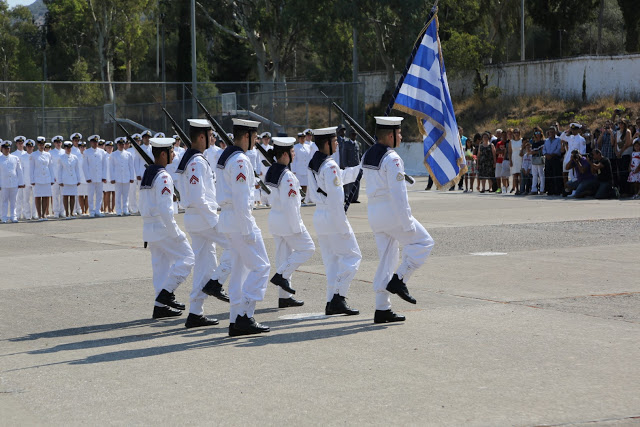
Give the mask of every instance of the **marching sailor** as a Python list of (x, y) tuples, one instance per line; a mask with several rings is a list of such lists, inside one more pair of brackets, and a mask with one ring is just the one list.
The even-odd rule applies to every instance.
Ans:
[(276, 254), (276, 273), (270, 281), (279, 287), (279, 308), (302, 306), (304, 302), (293, 298), (295, 290), (291, 288), (291, 278), (294, 271), (302, 264), (310, 259), (315, 250), (315, 245), (301, 218), (300, 210), (301, 204), (300, 183), (289, 167), (295, 157), (294, 144), (296, 139), (292, 137), (273, 137), (273, 148), (269, 154), (273, 153), (274, 158), (266, 174), (265, 183), (272, 190), (268, 197), (269, 203), (272, 207), (269, 213), (268, 222), (269, 229), (274, 238)]
[(103, 185), (106, 181), (108, 164), (107, 161), (107, 153), (103, 150), (98, 148), (99, 135), (93, 135), (89, 137), (91, 148), (84, 151), (83, 171), (88, 187), (89, 193), (88, 197), (90, 217), (100, 217), (105, 216), (99, 211), (103, 200)]
[[(137, 181), (129, 187), (129, 212), (133, 214), (138, 213), (138, 197), (141, 175), (138, 175), (138, 171), (137, 167), (139, 155), (134, 147), (129, 144), (128, 138), (124, 149), (131, 154), (134, 160), (134, 169), (136, 176)], [(139, 144), (141, 139), (140, 134), (136, 133), (132, 135), (132, 139)], [(143, 173), (144, 171), (140, 172)]]
[[(368, 199), (368, 218), (375, 237), (380, 263), (376, 272), (373, 285), (376, 296), (376, 309), (373, 322), (380, 323), (404, 321), (406, 316), (398, 315), (391, 310), (390, 294), (396, 294), (405, 301), (415, 304), (416, 300), (409, 294), (406, 284), (414, 271), (425, 262), (433, 247), (434, 241), (426, 230), (412, 215), (408, 200), (403, 161), (394, 149), (401, 143), (401, 117), (376, 117), (376, 133), (378, 142), (367, 151), (363, 157), (362, 163)], [(399, 246), (402, 246), (402, 261), (399, 266)]]
[(21, 163), (18, 157), (10, 153), (11, 141), (9, 140), (4, 141), (0, 140), (0, 150), (2, 154), (0, 157), (0, 173), (1, 215), (2, 222), (6, 223), (10, 220), (14, 223), (18, 223), (16, 206), (18, 190), (25, 187), (24, 182), (23, 171)]
[(312, 131), (318, 148), (309, 163), (309, 193), (313, 193), (313, 199), (317, 204), (313, 219), (327, 276), (327, 302), (325, 310), (326, 315), (338, 314), (357, 315), (359, 311), (350, 307), (346, 302), (346, 297), (350, 284), (358, 269), (362, 258), (355, 236), (346, 215), (344, 208), (345, 199), (343, 185), (355, 181), (360, 169), (358, 166), (341, 170), (332, 156), (337, 148), (337, 127), (329, 127)]
[(173, 202), (174, 190), (173, 181), (165, 169), (166, 165), (172, 161), (173, 155), (173, 138), (156, 138), (149, 140), (154, 158), (154, 163), (146, 168), (141, 181), (139, 205), (140, 213), (143, 219), (143, 240), (149, 244), (153, 273), (153, 282), (156, 298), (152, 317), (156, 319), (168, 317), (180, 316), (185, 308), (184, 304), (177, 301), (174, 294), (179, 285), (188, 277), (194, 264), (194, 256), (185, 234), (178, 226), (174, 218), (174, 206)]
[(135, 175), (133, 156), (128, 152), (124, 150), (125, 137), (120, 137), (116, 139), (117, 151), (111, 154), (110, 161), (110, 171), (111, 183), (115, 185), (115, 208), (117, 216), (130, 215), (128, 210), (129, 186), (134, 183)]
[(63, 143), (64, 153), (59, 159), (57, 173), (57, 180), (63, 200), (63, 205), (67, 219), (73, 219), (72, 215), (80, 183), (80, 163), (77, 157), (71, 153), (73, 144), (70, 140)]
[(235, 336), (269, 332), (270, 328), (255, 321), (254, 316), (256, 302), (263, 300), (269, 279), (270, 265), (261, 232), (256, 223), (252, 213), (255, 179), (253, 166), (246, 154), (256, 139), (259, 122), (234, 118), (233, 123), (234, 145), (226, 148), (218, 162), (216, 188), (221, 211), (218, 228), (228, 237), (232, 261), (232, 271), (229, 283), (230, 315), (229, 336)]
[[(215, 183), (212, 168), (203, 155), (209, 143), (209, 132), (211, 125), (207, 120), (189, 119), (190, 129), (191, 148), (185, 151), (176, 171), (181, 197), (181, 203), (185, 208), (184, 225), (191, 238), (195, 261), (193, 272), (193, 286), (190, 298), (189, 314), (185, 324), (187, 328), (215, 325), (219, 323), (217, 319), (204, 317), (204, 302), (208, 294), (228, 303), (230, 299), (222, 289), (222, 285), (231, 271), (231, 254), (226, 237), (219, 231)], [(219, 266), (216, 255), (216, 244), (224, 249)]]

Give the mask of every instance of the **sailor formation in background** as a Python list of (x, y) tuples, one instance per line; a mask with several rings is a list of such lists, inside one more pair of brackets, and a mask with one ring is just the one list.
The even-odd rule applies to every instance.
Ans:
[[(311, 130), (298, 136), (298, 141), (314, 138), (313, 146), (296, 142), (296, 138), (284, 136), (258, 135), (259, 121), (233, 119), (233, 146), (213, 148), (214, 135), (208, 120), (189, 119), (192, 146), (177, 159), (172, 138), (149, 138), (154, 163), (145, 169), (140, 184), (139, 208), (143, 219), (143, 236), (151, 251), (155, 297), (153, 315), (156, 319), (179, 316), (187, 307), (175, 299), (175, 290), (194, 269), (186, 328), (217, 325), (219, 320), (204, 315), (204, 300), (210, 296), (229, 303), (229, 336), (236, 336), (266, 333), (271, 329), (255, 319), (256, 303), (263, 300), (269, 282), (279, 287), (278, 308), (302, 306), (304, 302), (296, 295), (294, 272), (314, 255), (315, 245), (301, 217), (302, 195), (311, 196), (316, 205), (313, 221), (326, 271), (327, 283), (325, 315), (356, 315), (360, 312), (347, 304), (346, 297), (362, 258), (355, 235), (346, 215), (345, 200), (353, 201), (355, 188), (345, 194), (345, 184), (358, 184), (363, 175), (367, 181), (368, 215), (378, 249), (379, 265), (374, 278), (375, 304), (374, 323), (405, 321), (405, 317), (394, 312), (391, 307), (392, 293), (413, 304), (417, 301), (410, 295), (407, 284), (413, 272), (425, 262), (435, 243), (426, 230), (412, 215), (408, 200), (403, 162), (394, 149), (401, 142), (400, 117), (378, 117), (376, 132), (378, 142), (368, 150), (357, 165), (341, 168), (335, 159), (339, 129), (334, 127)], [(275, 274), (269, 279), (271, 266), (260, 230), (253, 216), (253, 207), (258, 197), (271, 207), (267, 225), (275, 243)], [(191, 245), (175, 220), (174, 189), (178, 189), (185, 212), (185, 229), (191, 238)], [(268, 149), (266, 157), (252, 159), (253, 146), (259, 142)], [(257, 179), (262, 179), (271, 192), (264, 195), (255, 191)], [(228, 278), (228, 295), (222, 288)], [(300, 163), (300, 155), (306, 163), (306, 170)], [(217, 248), (224, 250), (220, 258)]]

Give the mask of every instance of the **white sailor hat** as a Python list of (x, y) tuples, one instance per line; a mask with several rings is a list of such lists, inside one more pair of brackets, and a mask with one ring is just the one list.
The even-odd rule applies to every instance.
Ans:
[(115, 143), (118, 144), (124, 144), (124, 143), (126, 139), (127, 138), (121, 137), (119, 137), (115, 139)]
[(21, 140), (23, 143), (26, 139), (26, 137), (22, 136), (17, 136), (14, 138), (14, 142), (20, 142)]
[(296, 135), (299, 137), (304, 137), (305, 135), (305, 133), (304, 132), (300, 132)]
[(211, 125), (209, 121), (205, 119), (188, 119), (188, 120), (190, 127), (199, 128), (207, 128), (207, 129), (211, 128)]
[(228, 132), (227, 135), (232, 141), (234, 138), (234, 134), (230, 132)]
[(46, 142), (46, 138), (42, 136), (38, 136), (36, 139), (38, 143), (44, 143)]
[(136, 139), (141, 139), (141, 135), (138, 133), (134, 133), (131, 137), (133, 138), (131, 139), (138, 140)]
[(87, 145), (87, 143), (86, 142), (81, 140), (82, 141), (79, 141), (78, 145), (80, 146), (84, 146), (83, 147)]
[(30, 139), (27, 139), (25, 143), (28, 146), (33, 146), (35, 144), (34, 140)]
[(140, 136), (142, 137), (149, 136), (147, 137), (152, 137), (152, 134), (150, 130), (146, 130), (142, 132), (141, 132)]
[(44, 145), (45, 148), (51, 147), (51, 143), (49, 142), (45, 142)]
[(219, 136), (219, 135), (215, 130), (211, 131), (213, 132), (213, 137), (214, 135), (217, 139)]
[(582, 125), (576, 122), (573, 123), (571, 123), (570, 126), (572, 129), (581, 129), (582, 127)]
[(73, 146), (73, 143), (70, 141), (64, 141), (63, 144), (64, 147), (69, 147)]
[(292, 137), (274, 137), (272, 138), (274, 145), (275, 146), (286, 147), (290, 147), (294, 145), (296, 141), (296, 138)]
[(313, 130), (309, 128), (306, 129), (302, 132), (306, 135), (309, 134), (313, 134)]
[(63, 137), (61, 135), (57, 135), (52, 138), (52, 142), (61, 142), (63, 141)]
[(113, 146), (114, 144), (114, 142), (112, 141), (106, 141), (105, 145), (108, 146)]
[(235, 118), (232, 119), (233, 125), (234, 127), (238, 127), (251, 129), (253, 130), (258, 128), (261, 122), (255, 121), (250, 120)]
[(498, 133), (502, 133), (503, 131), (503, 130), (499, 128), (497, 129), (496, 130), (496, 135)]
[(4, 140), (0, 139), (0, 146), (5, 147), (10, 147), (12, 143), (10, 140)]
[(82, 139), (82, 134), (81, 134), (77, 132), (76, 133), (72, 133), (70, 136), (70, 139), (76, 139), (74, 138), (81, 139)]
[(152, 137), (157, 138), (165, 138), (165, 134), (162, 132), (158, 132)]
[(106, 141), (103, 139), (99, 139), (98, 141), (98, 145), (104, 145)]
[(175, 140), (180, 139), (180, 136), (176, 134), (171, 137)]
[(174, 143), (174, 139), (172, 138), (155, 138), (155, 137), (150, 139), (150, 143), (152, 147), (161, 148), (167, 148), (172, 147)]
[(337, 134), (337, 126), (333, 126), (333, 127), (314, 129), (312, 132), (315, 137), (327, 137), (336, 136)]
[(260, 134), (260, 138), (271, 137), (271, 133), (269, 132), (262, 132), (264, 133)]
[(93, 135), (89, 136), (88, 140), (91, 141), (95, 141), (93, 140), (97, 141), (101, 138), (100, 137), (99, 135)]
[(384, 129), (398, 129), (401, 127), (401, 123), (403, 119), (402, 117), (390, 116), (375, 116), (376, 124), (377, 128)]

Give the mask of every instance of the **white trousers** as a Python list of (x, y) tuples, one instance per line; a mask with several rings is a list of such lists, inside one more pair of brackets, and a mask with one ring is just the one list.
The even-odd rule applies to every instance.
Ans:
[(361, 253), (354, 234), (350, 233), (346, 239), (342, 234), (318, 235), (318, 241), (327, 277), (327, 303), (333, 299), (334, 294), (339, 294), (344, 297), (346, 297), (350, 284), (358, 269), (362, 258)]
[(141, 181), (137, 180), (132, 183), (129, 188), (128, 209), (130, 213), (138, 213), (139, 209), (138, 208), (138, 200), (139, 188)]
[[(376, 296), (376, 310), (387, 310), (391, 308), (390, 293), (385, 289), (395, 272), (406, 284), (414, 271), (422, 265), (426, 260), (434, 246), (434, 241), (424, 227), (414, 218), (412, 223), (416, 226), (416, 231), (405, 232), (401, 227), (394, 228), (384, 232), (379, 232), (374, 234), (380, 262), (374, 277), (373, 286)], [(402, 248), (402, 263), (398, 266), (400, 262), (400, 244)]]
[(88, 184), (88, 197), (89, 209), (90, 213), (95, 215), (99, 213), (103, 199), (103, 181), (96, 182), (92, 182)]
[(540, 188), (539, 190), (542, 194), (545, 190), (545, 184), (544, 165), (532, 165), (532, 181), (531, 190), (532, 192), (537, 191), (538, 181), (540, 184)]
[(1, 213), (1, 217), (2, 221), (17, 220), (17, 211), (16, 207), (18, 192), (18, 187), (10, 188), (3, 187), (0, 195), (2, 212)]
[(64, 212), (62, 200), (61, 189), (60, 185), (56, 183), (52, 187), (52, 192), (53, 214), (56, 216), (61, 216)]
[[(193, 271), (193, 284), (192, 291), (190, 295), (190, 305), (189, 312), (198, 315), (204, 315), (204, 300), (209, 296), (201, 291), (210, 279), (218, 280), (222, 285), (231, 272), (232, 258), (227, 238), (215, 228), (210, 228), (200, 232), (190, 232), (192, 247), (195, 258), (195, 263)], [(217, 260), (216, 245), (220, 246), (224, 251), (220, 259), (220, 265)]]
[(35, 214), (35, 204), (33, 194), (33, 189), (31, 185), (25, 185), (26, 188), (18, 189), (17, 212), (18, 216), (27, 219), (31, 219)]
[(229, 250), (232, 262), (231, 273), (229, 280), (230, 314), (230, 322), (234, 323), (237, 316), (246, 315), (253, 318), (256, 301), (263, 300), (269, 279), (270, 265), (260, 229), (253, 223), (253, 232), (257, 237), (255, 242), (248, 241), (239, 233), (227, 233), (226, 236), (229, 242)]
[(129, 191), (130, 183), (115, 183), (115, 206), (116, 214), (120, 215), (124, 213), (128, 213), (128, 207)]
[[(184, 282), (189, 275), (194, 264), (194, 255), (185, 234), (181, 233), (179, 237), (165, 239), (154, 242), (149, 242), (148, 246), (151, 254), (151, 258), (153, 273), (153, 284), (155, 292), (154, 300), (164, 288), (169, 292), (174, 292), (182, 282)], [(163, 306), (162, 304), (155, 302), (155, 306)]]
[[(275, 244), (276, 258), (276, 263), (277, 267), (276, 272), (280, 274), (291, 283), (291, 278), (294, 271), (301, 265), (307, 261), (312, 257), (315, 250), (315, 246), (311, 237), (306, 229), (303, 232), (291, 235), (283, 236), (279, 236), (273, 235)], [(279, 298), (289, 298), (293, 295), (287, 292), (279, 286)]]

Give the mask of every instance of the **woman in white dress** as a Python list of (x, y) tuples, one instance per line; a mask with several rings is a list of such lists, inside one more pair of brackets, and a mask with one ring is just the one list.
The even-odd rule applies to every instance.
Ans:
[(45, 151), (45, 137), (37, 137), (37, 145), (38, 151), (33, 153), (30, 158), (30, 182), (33, 188), (33, 192), (35, 200), (35, 205), (38, 217), (42, 221), (47, 220), (46, 216), (48, 208), (49, 199), (52, 195), (51, 187), (54, 185), (55, 174), (51, 154)]
[(78, 187), (78, 202), (81, 212), (81, 216), (88, 216), (89, 207), (88, 200), (88, 185), (85, 178), (83, 169), (82, 164), (84, 160), (84, 152), (86, 148), (86, 142), (80, 141), (78, 146), (81, 156), (78, 157), (80, 170), (80, 184)]
[(104, 214), (115, 214), (115, 184), (111, 183), (112, 179), (110, 176), (110, 169), (111, 155), (113, 151), (114, 147), (114, 141), (106, 141), (105, 146), (105, 150), (108, 154), (107, 161), (107, 179), (105, 184), (103, 184), (103, 206), (102, 204)]
[(64, 153), (60, 157), (57, 165), (58, 169), (57, 174), (57, 181), (61, 189), (66, 219), (73, 219), (72, 212), (75, 205), (75, 200), (78, 193), (78, 187), (80, 184), (80, 163), (76, 155), (71, 154), (71, 150), (73, 145), (71, 141), (66, 141), (63, 143)]
[(521, 178), (522, 158), (519, 154), (521, 150), (522, 146), (522, 139), (520, 130), (516, 127), (513, 131), (513, 138), (510, 145), (509, 150), (509, 156), (511, 160), (511, 171), (513, 178), (513, 189), (517, 190), (515, 194), (520, 195)]

